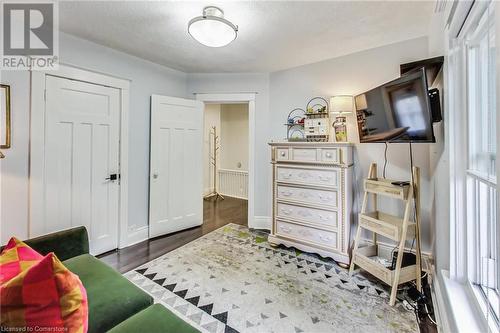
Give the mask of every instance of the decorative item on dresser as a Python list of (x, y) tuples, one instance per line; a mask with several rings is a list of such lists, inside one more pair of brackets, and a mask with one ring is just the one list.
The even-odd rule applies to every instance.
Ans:
[(314, 97), (307, 103), (306, 110), (306, 118), (304, 122), (304, 130), (307, 141), (312, 142), (329, 142), (329, 129), (330, 125), (329, 116), (329, 106), (327, 100), (321, 97)]
[(296, 108), (289, 112), (287, 117), (287, 121), (285, 125), (287, 128), (287, 141), (306, 141), (304, 130), (304, 126), (306, 115), (306, 111), (300, 108)]
[(354, 101), (353, 96), (345, 95), (339, 95), (331, 97), (330, 102), (330, 113), (337, 114), (336, 118), (333, 124), (335, 135), (335, 142), (347, 142), (347, 115), (351, 114), (353, 110), (354, 106)]
[(329, 257), (346, 266), (350, 263), (348, 251), (351, 225), (352, 187), (352, 145), (348, 143), (312, 142), (272, 142), (273, 186), (273, 222), (269, 242), (275, 245), (282, 244), (288, 247), (292, 246), (303, 251), (316, 253), (324, 257)]

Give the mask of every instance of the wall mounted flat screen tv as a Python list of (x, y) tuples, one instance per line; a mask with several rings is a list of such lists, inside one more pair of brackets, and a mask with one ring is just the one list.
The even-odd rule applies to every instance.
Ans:
[(403, 75), (399, 78), (355, 97), (358, 129), (361, 142), (435, 142), (425, 68), (419, 68)]

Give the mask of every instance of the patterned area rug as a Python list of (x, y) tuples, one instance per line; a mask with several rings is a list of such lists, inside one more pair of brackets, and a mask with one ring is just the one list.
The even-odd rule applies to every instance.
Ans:
[(229, 224), (161, 257), (125, 274), (127, 278), (154, 297), (156, 302), (161, 303), (185, 320), (202, 331), (211, 333), (228, 332), (293, 332), (418, 332), (418, 327), (413, 313), (407, 311), (400, 303), (393, 307), (388, 306), (389, 295), (384, 287), (358, 274), (349, 279), (347, 271), (336, 265), (334, 261), (293, 249), (271, 247), (267, 242), (267, 234), (234, 224)]

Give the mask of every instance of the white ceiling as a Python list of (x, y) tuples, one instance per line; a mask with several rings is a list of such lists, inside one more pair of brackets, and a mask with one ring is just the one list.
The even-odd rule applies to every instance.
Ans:
[[(319, 2), (305, 1), (200, 1), (152, 2), (60, 2), (60, 30), (184, 72), (270, 72), (315, 62), (428, 34), (428, 29), (435, 2), (413, 1), (409, 2), (381, 1), (352, 2), (340, 1), (323, 1)], [(200, 15), (205, 5), (218, 5), (225, 11), (226, 18), (239, 26), (238, 38), (228, 46), (221, 48), (211, 48), (201, 45), (187, 34), (187, 23), (192, 18)]]

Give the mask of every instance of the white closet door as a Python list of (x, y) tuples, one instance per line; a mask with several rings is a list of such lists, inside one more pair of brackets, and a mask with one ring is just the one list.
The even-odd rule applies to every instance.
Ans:
[(97, 254), (116, 249), (118, 244), (118, 223), (119, 181), (109, 180), (110, 174), (119, 174), (119, 141), (120, 93), (118, 89), (57, 77), (47, 76), (46, 83), (44, 158), (38, 167), (44, 170), (40, 185), (33, 197), (40, 202), (41, 212), (33, 213), (31, 230), (33, 235), (43, 234), (82, 225), (86, 227), (89, 233), (91, 253)]
[(150, 206), (149, 219), (150, 237), (154, 237), (199, 225), (203, 223), (203, 165), (202, 161), (203, 147), (203, 102), (157, 95), (153, 95), (151, 101), (150, 194)]

